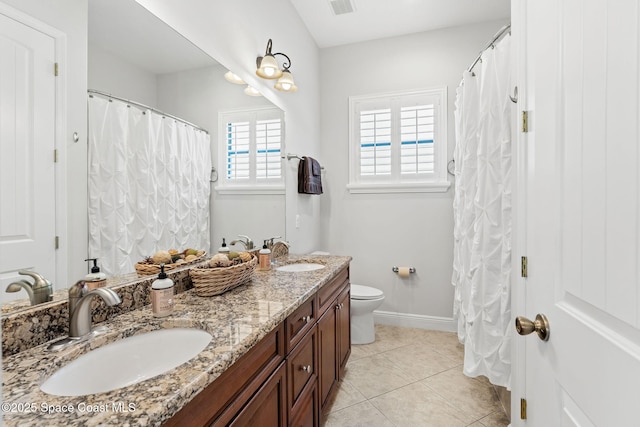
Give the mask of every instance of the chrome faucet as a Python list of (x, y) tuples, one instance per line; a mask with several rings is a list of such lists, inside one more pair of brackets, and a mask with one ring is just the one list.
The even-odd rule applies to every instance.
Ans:
[(31, 277), (35, 280), (33, 284), (24, 279), (13, 282), (7, 286), (6, 291), (10, 293), (17, 292), (22, 288), (27, 292), (31, 305), (35, 305), (53, 300), (52, 299), (53, 289), (52, 283), (41, 275), (33, 271), (21, 270), (17, 272), (21, 275), (26, 275)]
[[(254, 244), (253, 242), (248, 236), (244, 235), (238, 235), (241, 239), (239, 239), (231, 241), (230, 244), (232, 246), (238, 243), (241, 243), (244, 247), (245, 250), (250, 250), (254, 249)], [(242, 240), (243, 238), (247, 240)]]
[[(275, 239), (279, 239), (282, 237), (280, 236), (275, 236), (265, 240), (267, 246), (270, 250), (273, 248)], [(287, 246), (288, 248), (288, 244), (287, 242)]]
[(69, 289), (69, 299), (68, 303), (69, 309), (69, 338), (79, 338), (90, 333), (92, 326), (91, 309), (91, 301), (93, 296), (98, 296), (102, 298), (108, 306), (113, 306), (121, 303), (120, 297), (111, 288), (98, 288), (88, 291), (87, 287), (84, 281), (79, 281)]

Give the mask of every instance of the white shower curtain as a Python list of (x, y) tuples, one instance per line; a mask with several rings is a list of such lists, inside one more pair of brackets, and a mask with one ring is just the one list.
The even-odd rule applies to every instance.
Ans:
[(457, 319), (459, 341), (464, 344), (464, 374), (473, 377), (484, 375), (495, 385), (510, 387), (511, 369), (510, 340), (513, 328), (510, 309), (511, 239), (511, 138), (512, 103), (509, 97), (511, 86), (510, 38), (508, 34), (491, 49), (487, 49), (472, 73), (466, 71), (457, 92), (455, 116), (456, 133), (455, 160), (454, 233), (454, 259), (452, 283), (455, 287), (454, 315)]
[(89, 96), (88, 183), (89, 256), (98, 259), (101, 270), (110, 277), (133, 272), (135, 263), (159, 250), (195, 248), (209, 250), (209, 203), (211, 162), (209, 134), (191, 126), (115, 99), (106, 99), (97, 94)]

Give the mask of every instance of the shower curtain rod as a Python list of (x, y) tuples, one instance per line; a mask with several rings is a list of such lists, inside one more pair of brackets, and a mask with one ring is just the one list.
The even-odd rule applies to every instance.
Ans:
[(177, 117), (170, 114), (165, 113), (161, 111), (138, 102), (132, 101), (100, 91), (91, 89), (87, 89), (89, 94), (95, 94), (114, 99), (122, 101), (128, 104), (131, 104), (144, 109), (150, 110), (164, 117), (167, 117), (175, 120), (190, 126), (207, 134), (210, 134), (207, 130), (200, 127), (183, 119)]
[(505, 34), (510, 33), (511, 25), (507, 24), (500, 29), (494, 36), (491, 42), (487, 44), (487, 46), (482, 50), (474, 61), (471, 65), (466, 71), (471, 72), (477, 63), (481, 61), (482, 54), (488, 49), (494, 47), (495, 43), (501, 39)]

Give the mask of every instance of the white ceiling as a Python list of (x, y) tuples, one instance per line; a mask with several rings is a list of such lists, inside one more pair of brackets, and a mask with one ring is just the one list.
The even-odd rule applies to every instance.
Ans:
[(329, 0), (290, 0), (298, 12), (318, 46), (322, 48), (433, 30), (493, 20), (510, 19), (510, 0), (350, 0), (355, 12), (335, 16)]

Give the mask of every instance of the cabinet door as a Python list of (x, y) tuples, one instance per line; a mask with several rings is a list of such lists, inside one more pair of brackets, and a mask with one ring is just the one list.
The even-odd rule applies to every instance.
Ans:
[(350, 334), (350, 287), (346, 286), (339, 296), (337, 303), (338, 310), (337, 311), (337, 334), (338, 346), (337, 344), (339, 377), (341, 380), (344, 375), (344, 371), (351, 351)]
[(320, 411), (318, 407), (318, 393), (317, 382), (314, 380), (306, 385), (298, 400), (298, 404), (291, 412), (289, 427), (317, 427), (320, 425), (319, 416)]
[(319, 353), (318, 357), (319, 367), (319, 384), (321, 408), (325, 405), (332, 389), (337, 382), (338, 378), (337, 351), (336, 348), (337, 302), (338, 301), (334, 300), (334, 308), (328, 309), (318, 322), (318, 343)]
[(251, 399), (242, 410), (240, 413), (229, 425), (235, 427), (284, 427), (287, 425), (286, 390), (286, 364), (282, 363), (280, 366)]

